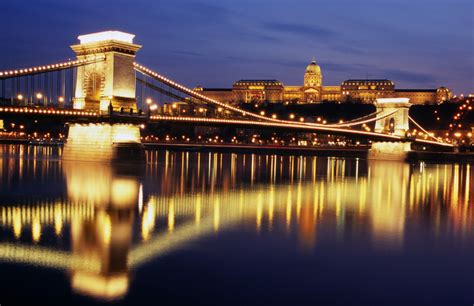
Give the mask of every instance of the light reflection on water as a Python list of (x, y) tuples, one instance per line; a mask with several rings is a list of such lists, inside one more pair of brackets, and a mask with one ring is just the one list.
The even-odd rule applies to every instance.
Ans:
[(177, 251), (222, 232), (251, 232), (257, 235), (270, 232), (283, 240), (294, 234), (301, 253), (311, 257), (318, 248), (325, 248), (323, 241), (332, 240), (342, 247), (356, 243), (377, 252), (401, 253), (412, 247), (407, 241), (419, 231), (426, 231), (431, 239), (438, 239), (441, 245), (446, 241), (455, 241), (458, 245), (473, 244), (473, 210), (474, 196), (470, 189), (473, 183), (471, 165), (446, 164), (442, 165), (416, 164), (316, 157), (155, 151), (147, 152), (147, 166), (114, 166), (92, 163), (60, 162), (57, 157), (59, 149), (18, 146), (0, 146), (3, 160), (0, 164), (0, 222), (1, 232), (0, 259), (4, 264), (29, 265), (67, 272), (70, 286), (75, 294), (108, 300), (125, 299), (133, 286), (132, 272), (141, 267), (153, 267), (161, 256), (171, 256)]

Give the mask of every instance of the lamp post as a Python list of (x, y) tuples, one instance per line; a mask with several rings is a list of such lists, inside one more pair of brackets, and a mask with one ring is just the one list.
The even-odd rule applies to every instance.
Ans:
[(59, 107), (64, 107), (64, 97), (60, 96), (58, 97)]
[(153, 104), (149, 106), (149, 116), (151, 116), (151, 112), (154, 111), (156, 111), (158, 107), (156, 104)]
[(151, 115), (151, 106), (152, 102), (153, 102), (151, 98), (147, 98), (146, 101), (146, 102), (148, 109), (148, 117), (152, 116)]
[(22, 94), (18, 94), (17, 97), (17, 99), (20, 105), (23, 104), (20, 102), (22, 102), (24, 98)]
[(38, 93), (37, 92), (36, 97), (39, 103), (41, 103), (43, 98), (43, 94), (42, 93)]

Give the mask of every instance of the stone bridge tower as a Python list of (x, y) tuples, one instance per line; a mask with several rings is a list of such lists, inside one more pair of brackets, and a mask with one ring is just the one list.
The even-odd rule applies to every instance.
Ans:
[(71, 47), (76, 54), (79, 61), (85, 59), (94, 61), (94, 63), (78, 67), (75, 94), (73, 105), (74, 109), (84, 109), (107, 112), (110, 102), (116, 111), (123, 107), (127, 112), (131, 109), (136, 110), (135, 83), (135, 73), (133, 65), (136, 52), (142, 47), (132, 42), (135, 35), (117, 31), (102, 32), (78, 36), (80, 43)]
[(409, 130), (409, 109), (411, 105), (408, 98), (379, 98), (376, 102), (376, 108), (379, 117), (389, 113), (396, 112), (391, 115), (377, 121), (375, 127), (375, 132), (382, 133), (386, 133), (388, 132), (396, 135), (405, 137), (405, 133)]
[(378, 116), (382, 116), (391, 113), (391, 115), (377, 121), (374, 130), (375, 132), (395, 135), (403, 137), (402, 141), (396, 142), (374, 141), (368, 155), (369, 159), (376, 159), (403, 160), (407, 158), (408, 154), (411, 150), (411, 141), (405, 141), (406, 133), (409, 129), (409, 109), (411, 105), (408, 98), (378, 98), (376, 104), (377, 112), (379, 113)]
[[(131, 108), (136, 115), (136, 87), (135, 72), (133, 64), (136, 52), (142, 47), (132, 43), (135, 35), (116, 31), (109, 31), (78, 36), (81, 44), (70, 46), (77, 55), (78, 60), (87, 59), (93, 63), (78, 67), (75, 97), (73, 103), (74, 109), (85, 109), (105, 113), (109, 112), (110, 103), (115, 111), (119, 111), (122, 107), (128, 114)], [(62, 160), (113, 162), (144, 162), (144, 152), (140, 137), (140, 129), (138, 124), (129, 124), (117, 122), (103, 123), (78, 123), (74, 122), (69, 124), (68, 138), (62, 153)]]

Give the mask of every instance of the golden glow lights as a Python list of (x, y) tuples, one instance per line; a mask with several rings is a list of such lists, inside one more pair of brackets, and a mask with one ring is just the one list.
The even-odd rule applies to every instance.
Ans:
[(0, 112), (19, 113), (24, 113), (43, 114), (54, 115), (75, 116), (79, 116), (96, 117), (99, 115), (95, 112), (91, 111), (67, 110), (53, 109), (43, 109), (24, 107), (0, 107)]
[(103, 56), (96, 56), (92, 58), (71, 61), (53, 64), (41, 66), (32, 67), (5, 71), (0, 71), (0, 78), (6, 78), (33, 74), (59, 70), (83, 65), (100, 61), (105, 60), (105, 55)]
[[(221, 124), (233, 124), (240, 125), (276, 127), (294, 129), (298, 129), (310, 131), (320, 132), (337, 133), (349, 135), (360, 135), (369, 136), (373, 138), (382, 139), (388, 141), (403, 141), (405, 138), (401, 136), (377, 133), (375, 132), (370, 132), (370, 128), (368, 128), (364, 131), (340, 128), (328, 126), (322, 126), (318, 127), (295, 123), (296, 124), (289, 124), (273, 122), (265, 122), (252, 120), (230, 119), (213, 118), (191, 117), (182, 117), (170, 116), (156, 115), (150, 117), (151, 120), (160, 121), (168, 121), (183, 122), (198, 123)], [(415, 139), (415, 141), (422, 143), (436, 144), (437, 145), (452, 147), (452, 144), (444, 143), (422, 139)]]

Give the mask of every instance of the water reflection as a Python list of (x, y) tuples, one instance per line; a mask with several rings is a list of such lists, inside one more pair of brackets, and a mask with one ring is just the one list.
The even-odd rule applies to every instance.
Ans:
[(71, 220), (71, 249), (74, 256), (96, 263), (101, 268), (97, 270), (87, 269), (72, 269), (71, 274), (71, 286), (75, 292), (105, 299), (113, 299), (123, 296), (128, 291), (129, 281), (127, 257), (131, 247), (132, 238), (134, 213), (136, 209), (140, 187), (139, 179), (140, 169), (123, 167), (119, 168), (93, 163), (78, 163), (63, 162), (63, 168), (66, 181), (68, 199), (73, 203), (83, 203), (87, 206), (93, 207), (93, 218), (87, 219), (76, 217)]
[(142, 168), (83, 163), (62, 162), (52, 159), (26, 159), (27, 149), (16, 147), (2, 147), (4, 153), (14, 151), (19, 154), (5, 154), (0, 165), (2, 191), (0, 213), (1, 238), (0, 259), (9, 262), (39, 266), (67, 271), (74, 292), (102, 299), (116, 299), (126, 296), (130, 286), (130, 271), (154, 261), (159, 257), (220, 232), (250, 230), (256, 233), (267, 232), (283, 237), (294, 232), (303, 252), (312, 252), (321, 240), (334, 238), (340, 244), (350, 241), (370, 244), (374, 250), (399, 252), (406, 247), (405, 241), (416, 227), (427, 228), (435, 239), (444, 236), (458, 240), (472, 240), (474, 225), (472, 204), (474, 197), (470, 190), (473, 181), (470, 165), (430, 165), (344, 159), (185, 152), (151, 151), (147, 154), (148, 165)]

